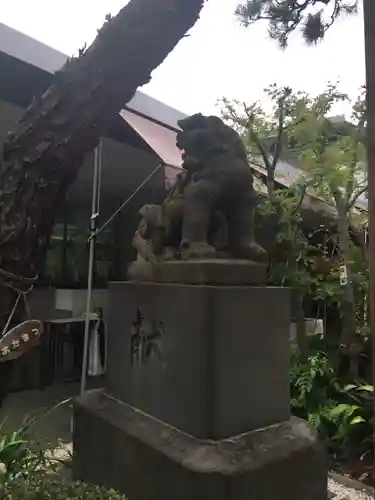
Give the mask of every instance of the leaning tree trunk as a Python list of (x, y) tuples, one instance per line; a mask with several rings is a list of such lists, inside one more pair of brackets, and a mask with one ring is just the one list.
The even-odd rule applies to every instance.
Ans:
[[(13, 286), (29, 286), (25, 278), (32, 278), (39, 273), (56, 214), (86, 155), (97, 145), (100, 131), (98, 125), (111, 118), (133, 97), (137, 88), (149, 82), (153, 70), (159, 66), (173, 48), (198, 19), (205, 0), (131, 0), (116, 17), (107, 19), (93, 44), (79, 57), (70, 59), (62, 69), (56, 73), (53, 84), (43, 95), (32, 103), (7, 139), (3, 152), (3, 166), (0, 185), (0, 271), (1, 284), (0, 289), (0, 334), (6, 317), (16, 296)], [(13, 273), (23, 278), (17, 282), (16, 277), (5, 273)]]
[[(375, 387), (375, 258), (374, 260), (375, 252), (375, 4), (373, 0), (364, 0), (363, 3), (365, 34), (366, 83), (367, 89), (367, 97), (366, 101), (367, 109), (367, 160), (368, 182), (369, 233), (369, 247), (370, 287), (370, 321), (372, 340), (372, 354), (373, 384)], [(373, 477), (375, 480), (375, 463), (374, 461), (373, 472)], [(374, 414), (375, 412), (375, 397), (374, 399)], [(375, 438), (373, 441), (375, 446)]]

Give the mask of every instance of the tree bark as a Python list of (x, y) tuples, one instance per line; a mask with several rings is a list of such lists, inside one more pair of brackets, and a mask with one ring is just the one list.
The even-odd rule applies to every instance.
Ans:
[[(68, 188), (74, 181), (86, 155), (97, 145), (100, 132), (99, 127), (118, 112), (133, 97), (137, 88), (149, 82), (152, 71), (161, 64), (168, 54), (197, 20), (205, 0), (131, 0), (116, 17), (107, 20), (92, 45), (79, 57), (70, 59), (61, 71), (57, 72), (53, 84), (45, 93), (33, 102), (9, 135), (3, 150), (3, 165), (0, 184), (0, 268), (24, 278), (37, 276), (40, 270), (56, 214), (64, 199)], [(14, 279), (3, 274), (0, 289), (0, 334), (8, 313), (16, 296), (16, 292), (3, 284), (14, 285)]]
[(349, 263), (350, 257), (349, 253), (350, 249), (349, 219), (345, 208), (340, 208), (338, 205), (338, 214), (339, 242), (341, 258), (343, 265), (346, 265), (347, 269), (347, 283), (344, 285), (342, 306), (343, 310), (343, 327), (341, 339), (341, 343), (344, 345), (349, 345), (354, 339), (356, 327), (355, 310), (355, 303), (353, 285), (352, 275)]
[(352, 274), (349, 262), (350, 260), (350, 224), (348, 212), (348, 207), (341, 195), (337, 194), (335, 198), (338, 215), (338, 230), (340, 254), (342, 264), (346, 266), (347, 277), (347, 281), (343, 288), (343, 297), (341, 301), (342, 323), (342, 327), (340, 343), (340, 350), (349, 356), (350, 366), (350, 371), (353, 376), (356, 376), (358, 371), (358, 355), (353, 350), (356, 337), (356, 312), (354, 292)]
[[(372, 355), (373, 383), (375, 387), (375, 258), (374, 260), (375, 252), (375, 4), (373, 0), (363, 0), (364, 23), (365, 29), (365, 55), (366, 67), (367, 105), (367, 158), (368, 180), (369, 237), (369, 254), (373, 258), (369, 258), (370, 278), (370, 326), (372, 338), (372, 347), (373, 351)], [(374, 461), (373, 472), (373, 477), (375, 480), (375, 463)], [(375, 397), (374, 399), (374, 414), (375, 412)]]

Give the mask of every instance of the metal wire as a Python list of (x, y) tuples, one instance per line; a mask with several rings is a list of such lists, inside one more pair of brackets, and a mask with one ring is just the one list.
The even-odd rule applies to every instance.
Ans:
[(99, 214), (100, 198), (101, 176), (102, 163), (101, 144), (96, 148), (95, 158), (93, 188), (92, 215), (91, 216), (91, 233), (88, 239), (90, 246), (90, 250), (88, 272), (88, 284), (87, 289), (86, 312), (85, 323), (84, 346), (81, 379), (81, 395), (85, 394), (86, 388), (89, 343), (90, 329), (91, 302), (94, 258), (94, 253), (95, 239), (114, 219), (142, 188), (155, 174), (160, 168), (164, 166), (164, 163), (159, 164), (133, 192), (102, 226), (96, 229), (96, 222)]
[(93, 233), (89, 237), (88, 241), (98, 236), (114, 219), (122, 210), (133, 198), (140, 190), (153, 176), (160, 168), (164, 166), (164, 163), (160, 163), (151, 173), (136, 189), (112, 215), (108, 220)]

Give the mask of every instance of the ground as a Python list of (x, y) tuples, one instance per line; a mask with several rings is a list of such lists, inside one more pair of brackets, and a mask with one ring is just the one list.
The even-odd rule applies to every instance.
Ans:
[[(26, 391), (9, 395), (0, 411), (0, 422), (5, 421), (5, 428), (15, 428), (21, 424), (28, 415), (43, 415), (53, 408), (47, 416), (39, 419), (34, 429), (34, 435), (37, 441), (56, 458), (67, 464), (59, 468), (59, 474), (66, 476), (70, 474), (70, 460), (72, 452), (71, 419), (71, 399), (79, 394), (80, 388), (78, 383), (68, 383), (60, 385), (56, 385), (43, 391)], [(334, 500), (373, 500), (373, 495), (346, 487), (330, 479), (329, 482), (330, 498)], [(93, 386), (98, 386), (94, 382)]]

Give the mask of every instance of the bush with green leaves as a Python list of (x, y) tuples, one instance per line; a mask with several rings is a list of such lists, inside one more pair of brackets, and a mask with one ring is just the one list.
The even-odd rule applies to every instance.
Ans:
[(45, 452), (32, 436), (32, 428), (37, 418), (27, 418), (19, 428), (13, 431), (5, 431), (4, 424), (0, 426), (0, 500), (7, 500), (109, 500), (125, 500), (124, 496), (112, 490), (77, 482), (57, 480), (52, 476), (54, 460), (47, 457)]
[(290, 386), (291, 394), (291, 405), (293, 413), (299, 417), (308, 420), (310, 424), (317, 428), (321, 428), (321, 418), (323, 409), (328, 405), (333, 404), (335, 395), (338, 385), (332, 365), (326, 352), (318, 350), (309, 357), (307, 363), (303, 363), (294, 351), (292, 354)]
[(79, 482), (68, 481), (52, 479), (47, 476), (40, 477), (21, 478), (10, 480), (0, 485), (0, 496), (1, 500), (125, 500), (125, 496), (112, 489), (106, 489), (101, 487), (89, 485)]
[(326, 408), (323, 417), (326, 423), (326, 427), (331, 429), (330, 436), (331, 447), (336, 453), (336, 457), (340, 459), (344, 459), (353, 455), (371, 461), (371, 457), (373, 453), (373, 437), (374, 415), (373, 411), (374, 405), (374, 386), (370, 385), (350, 384), (341, 388), (336, 405)]
[(337, 377), (334, 368), (326, 351), (316, 349), (309, 358), (307, 363), (301, 363), (300, 357), (292, 355), (291, 372), (291, 408), (294, 415), (307, 420), (326, 438), (328, 448), (335, 459), (341, 460), (354, 456), (364, 459), (370, 459), (373, 452), (374, 396), (374, 386), (355, 381), (349, 384), (346, 380)]
[(19, 428), (13, 431), (4, 431), (4, 422), (0, 427), (0, 482), (16, 479), (20, 477), (24, 478), (34, 474), (38, 474), (46, 470), (50, 464), (49, 460), (42, 449), (35, 440), (31, 439), (30, 430), (35, 421), (35, 418), (27, 418)]

